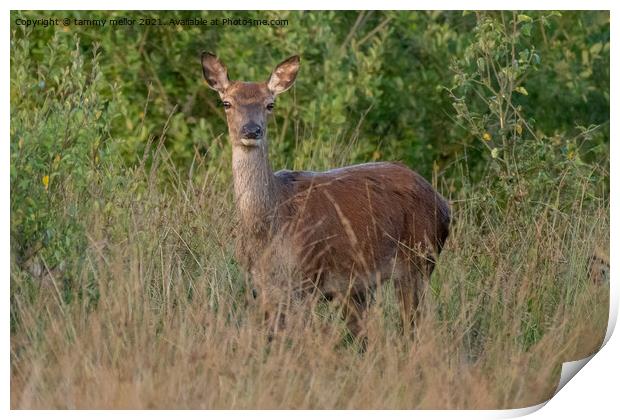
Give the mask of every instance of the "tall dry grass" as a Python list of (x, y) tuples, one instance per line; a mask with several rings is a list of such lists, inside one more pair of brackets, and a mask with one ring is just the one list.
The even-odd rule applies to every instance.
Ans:
[[(11, 408), (436, 408), (514, 408), (536, 404), (551, 397), (559, 379), (561, 362), (589, 356), (600, 346), (607, 326), (609, 288), (589, 282), (586, 265), (593, 248), (608, 245), (608, 205), (604, 200), (595, 210), (575, 200), (570, 212), (558, 210), (552, 190), (545, 211), (532, 215), (527, 202), (518, 203), (503, 212), (493, 208), (473, 189), (455, 195), (452, 233), (431, 280), (414, 341), (402, 337), (396, 306), (389, 283), (379, 290), (368, 319), (369, 345), (363, 354), (349, 339), (334, 307), (322, 302), (311, 313), (293, 317), (286, 334), (268, 343), (259, 312), (232, 255), (235, 228), (229, 161), (197, 157), (191, 169), (185, 174), (167, 158), (165, 147), (156, 147), (154, 163), (127, 169), (128, 185), (107, 198), (113, 207), (107, 212), (94, 212), (86, 219), (88, 246), (82, 262), (74, 273), (46, 272), (37, 281), (14, 265), (12, 269), (12, 305), (15, 322), (11, 338)], [(347, 156), (339, 154), (304, 163), (316, 167), (341, 163)], [(67, 293), (62, 280), (70, 275), (78, 281), (72, 293)]]

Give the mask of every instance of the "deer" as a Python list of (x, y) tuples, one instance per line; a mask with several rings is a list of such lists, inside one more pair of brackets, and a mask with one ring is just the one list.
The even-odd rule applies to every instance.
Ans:
[(235, 252), (237, 262), (250, 279), (272, 336), (285, 328), (287, 309), (295, 302), (319, 295), (329, 300), (336, 299), (348, 329), (354, 337), (365, 338), (364, 320), (374, 290), (384, 282), (392, 281), (398, 298), (404, 331), (413, 331), (417, 318), (418, 308), (436, 261), (448, 236), (451, 217), (448, 202), (420, 175), (400, 162), (371, 162), (336, 168), (322, 172), (283, 170), (274, 172), (270, 166), (267, 130), (268, 120), (274, 109), (276, 97), (285, 92), (295, 83), (300, 66), (300, 57), (296, 54), (278, 64), (265, 82), (230, 81), (226, 67), (214, 53), (202, 52), (201, 59), (203, 75), (207, 85), (218, 93), (225, 112), (232, 152), (232, 176), (239, 231), (236, 239)]

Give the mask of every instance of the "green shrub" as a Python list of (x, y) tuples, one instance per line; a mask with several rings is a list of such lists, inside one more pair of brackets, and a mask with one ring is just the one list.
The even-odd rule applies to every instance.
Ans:
[(101, 189), (114, 187), (108, 174), (110, 167), (116, 165), (117, 159), (111, 136), (109, 122), (115, 111), (113, 87), (107, 86), (100, 70), (98, 46), (92, 46), (90, 56), (84, 56), (78, 36), (61, 38), (58, 32), (50, 40), (43, 60), (35, 61), (31, 55), (30, 32), (24, 31), (20, 37), (13, 35), (11, 61), (11, 237), (12, 257), (17, 266), (38, 276), (68, 269), (81, 262), (86, 244), (85, 229), (94, 212), (110, 211), (101, 200)]

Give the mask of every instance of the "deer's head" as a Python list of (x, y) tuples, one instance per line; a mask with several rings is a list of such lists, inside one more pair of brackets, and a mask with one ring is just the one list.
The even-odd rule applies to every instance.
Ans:
[(225, 109), (231, 140), (235, 147), (253, 148), (261, 145), (266, 139), (267, 118), (273, 109), (276, 96), (288, 90), (294, 83), (299, 69), (300, 61), (299, 56), (293, 56), (280, 63), (274, 70), (266, 82), (252, 82), (230, 81), (224, 64), (214, 55), (210, 53), (203, 52), (201, 58), (204, 77), (209, 87), (218, 92)]

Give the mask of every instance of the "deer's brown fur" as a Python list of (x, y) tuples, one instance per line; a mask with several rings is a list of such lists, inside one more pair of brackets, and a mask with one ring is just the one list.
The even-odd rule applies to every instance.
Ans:
[(252, 277), (273, 327), (282, 325), (286, 308), (293, 300), (317, 294), (341, 300), (349, 328), (356, 335), (362, 334), (363, 326), (361, 322), (368, 302), (367, 294), (383, 281), (394, 281), (403, 312), (405, 329), (409, 329), (415, 318), (415, 311), (426, 283), (449, 232), (450, 216), (448, 204), (425, 179), (402, 164), (385, 162), (355, 165), (322, 172), (295, 171), (283, 170), (273, 173), (269, 163), (266, 133), (266, 120), (275, 97), (293, 84), (299, 67), (299, 57), (292, 57), (277, 66), (267, 83), (229, 82), (225, 66), (212, 54), (202, 54), (203, 71), (209, 86), (218, 91), (227, 109), (226, 113), (233, 150), (233, 175), (236, 203), (240, 224), (237, 257), (241, 265)]

